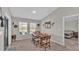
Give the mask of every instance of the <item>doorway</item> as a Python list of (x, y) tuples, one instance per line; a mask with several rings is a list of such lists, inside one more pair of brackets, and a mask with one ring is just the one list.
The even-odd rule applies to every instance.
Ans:
[(70, 50), (78, 50), (78, 16), (68, 16), (64, 17), (64, 39), (65, 47), (69, 49)]

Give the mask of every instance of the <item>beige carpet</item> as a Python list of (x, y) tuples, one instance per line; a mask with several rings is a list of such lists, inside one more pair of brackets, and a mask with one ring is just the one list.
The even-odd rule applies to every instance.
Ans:
[[(45, 51), (45, 49), (44, 48), (40, 48), (35, 46), (33, 43), (31, 39), (18, 40), (18, 41), (12, 43), (11, 46), (8, 47), (8, 51), (9, 51), (9, 48), (11, 49), (11, 48), (14, 48), (16, 51)], [(57, 43), (51, 42), (51, 48), (47, 48), (46, 51), (77, 51), (75, 49), (69, 49), (70, 48), (64, 47), (58, 44), (56, 44)], [(10, 51), (11, 51), (11, 50)]]

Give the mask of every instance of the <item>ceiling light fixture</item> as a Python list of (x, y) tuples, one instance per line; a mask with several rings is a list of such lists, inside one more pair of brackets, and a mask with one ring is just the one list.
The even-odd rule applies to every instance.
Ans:
[(31, 12), (34, 14), (37, 12), (34, 10)]

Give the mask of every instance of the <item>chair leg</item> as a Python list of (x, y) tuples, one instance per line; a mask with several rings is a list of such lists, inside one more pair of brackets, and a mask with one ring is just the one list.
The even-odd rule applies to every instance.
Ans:
[(45, 50), (46, 52), (47, 44), (47, 43), (43, 44), (45, 45)]
[(51, 48), (50, 43), (49, 44), (49, 48)]
[(46, 52), (46, 48), (45, 46), (45, 50)]
[(39, 43), (37, 40), (35, 43), (36, 48), (37, 46), (38, 48)]

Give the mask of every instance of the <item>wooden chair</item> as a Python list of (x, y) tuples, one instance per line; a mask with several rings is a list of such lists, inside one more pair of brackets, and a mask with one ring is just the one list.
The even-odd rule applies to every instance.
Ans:
[(41, 39), (41, 46), (45, 48), (46, 51), (46, 47), (47, 49), (49, 47), (50, 49), (50, 40), (51, 36), (49, 35)]
[(32, 34), (32, 40), (34, 44), (35, 46), (36, 44), (36, 48), (39, 44), (39, 36), (35, 35)]
[(38, 37), (36, 40), (35, 38), (35, 43), (34, 43), (36, 47), (38, 47), (40, 43), (39, 44), (40, 39)]
[(12, 42), (16, 41), (16, 35), (14, 35), (16, 34), (12, 35)]

